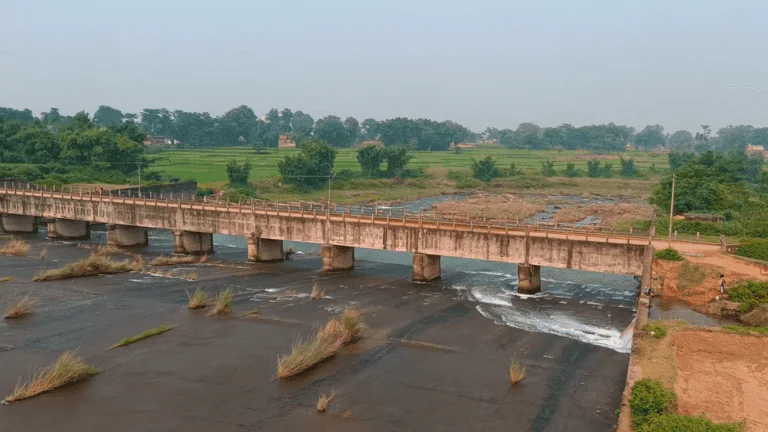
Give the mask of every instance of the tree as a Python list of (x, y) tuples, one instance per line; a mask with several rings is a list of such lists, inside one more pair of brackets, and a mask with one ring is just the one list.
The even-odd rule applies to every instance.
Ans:
[(346, 136), (346, 146), (350, 146), (358, 142), (360, 137), (361, 129), (359, 124), (357, 120), (353, 117), (349, 117), (343, 121), (343, 125), (345, 130)]
[(541, 149), (546, 148), (541, 138), (542, 133), (540, 127), (533, 123), (521, 123), (518, 127), (516, 131), (519, 138), (519, 146), (523, 148), (532, 149)]
[(564, 129), (548, 127), (543, 130), (542, 139), (544, 146), (551, 149), (558, 148), (562, 148), (565, 142), (566, 135)]
[(752, 135), (753, 127), (748, 125), (739, 125), (737, 126), (729, 126), (719, 129), (717, 133), (720, 144), (720, 148), (725, 151), (729, 151), (734, 150), (744, 152), (746, 146), (750, 141)]
[(59, 112), (58, 108), (52, 108), (47, 112), (43, 112), (41, 115), (41, 119), (43, 123), (47, 125), (51, 125), (59, 123), (62, 121), (62, 117)]
[(768, 148), (768, 126), (763, 128), (757, 128), (753, 130), (751, 135), (750, 144), (757, 145), (761, 145)]
[(248, 186), (251, 167), (250, 161), (239, 162), (233, 159), (226, 166), (226, 171), (230, 186), (239, 187), (243, 187)]
[(587, 162), (588, 171), (587, 173), (590, 178), (595, 178), (600, 177), (601, 173), (600, 172), (600, 160), (598, 159), (593, 159), (588, 161)]
[(683, 130), (679, 130), (672, 134), (669, 138), (669, 147), (674, 150), (693, 151), (695, 144), (695, 140), (693, 135), (689, 131)]
[(121, 111), (106, 105), (101, 105), (95, 112), (93, 120), (95, 124), (103, 127), (120, 125), (122, 123), (124, 116)]
[(685, 165), (687, 163), (696, 157), (693, 153), (687, 153), (674, 151), (668, 154), (668, 159), (671, 171), (674, 171), (681, 166)]
[(292, 120), (294, 116), (293, 112), (290, 109), (286, 108), (280, 112), (280, 134), (291, 134), (293, 130), (292, 127)]
[(338, 116), (330, 115), (318, 120), (317, 121), (314, 128), (314, 136), (318, 139), (324, 141), (334, 147), (345, 147), (349, 145), (347, 129), (341, 119)]
[(60, 150), (60, 144), (58, 139), (54, 133), (47, 129), (35, 126), (32, 126), (21, 130), (18, 134), (14, 135), (11, 139), (12, 146), (23, 155), (24, 162), (32, 164), (45, 164), (58, 162)]
[(473, 177), (486, 183), (488, 183), (495, 178), (501, 177), (501, 172), (496, 166), (492, 156), (488, 156), (478, 161), (473, 159), (472, 163)]
[(34, 122), (35, 120), (31, 110), (27, 109), (21, 110), (17, 110), (12, 108), (8, 108), (0, 107), (0, 119), (4, 119), (8, 121), (16, 121), (29, 124)]
[[(240, 136), (252, 138), (257, 125), (257, 119), (253, 110), (249, 107), (245, 105), (241, 105), (228, 111), (220, 117), (219, 121), (221, 138), (225, 145), (238, 145), (238, 140)], [(277, 120), (279, 123), (279, 115)]]
[(357, 154), (357, 159), (365, 176), (374, 178), (380, 176), (380, 166), (385, 159), (384, 154), (384, 149), (377, 145), (367, 145), (358, 149)]
[(421, 128), (417, 125), (415, 121), (404, 117), (400, 117), (392, 119), (386, 120), (379, 123), (378, 127), (379, 137), (382, 142), (387, 146), (400, 145), (407, 145), (411, 144), (412, 139), (416, 137)]
[(306, 141), (302, 146), (300, 154), (287, 157), (278, 163), (278, 168), (284, 183), (295, 185), (301, 189), (316, 189), (322, 187), (332, 175), (336, 154), (336, 150), (323, 141), (318, 140)]
[(166, 109), (151, 109), (147, 108), (142, 111), (141, 116), (141, 127), (147, 134), (155, 136), (166, 136), (171, 135), (173, 120), (170, 112)]
[(291, 120), (291, 124), (292, 130), (294, 135), (304, 136), (307, 137), (311, 136), (314, 125), (314, 119), (310, 115), (306, 114), (301, 111), (297, 111), (297, 112), (293, 114), (293, 118)]
[(648, 149), (664, 147), (667, 138), (663, 132), (664, 130), (663, 126), (656, 124), (658, 125), (648, 125), (639, 133), (635, 136), (635, 143), (638, 148)]
[(390, 178), (397, 176), (402, 176), (408, 163), (413, 156), (409, 152), (407, 148), (402, 146), (392, 146), (385, 149), (383, 153), (385, 159), (387, 163), (386, 176)]
[(368, 118), (363, 121), (361, 125), (362, 139), (364, 141), (372, 140), (376, 140), (378, 136), (378, 130), (379, 122), (372, 118)]
[(635, 166), (634, 158), (631, 157), (627, 159), (622, 158), (621, 156), (620, 160), (621, 166), (621, 173), (622, 177), (628, 178), (632, 178), (636, 176), (638, 172)]

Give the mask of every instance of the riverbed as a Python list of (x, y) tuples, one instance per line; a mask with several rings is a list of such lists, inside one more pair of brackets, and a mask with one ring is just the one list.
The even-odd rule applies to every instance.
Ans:
[[(94, 246), (105, 243), (105, 232), (94, 230), (89, 242), (48, 241), (45, 230), (26, 238), (33, 248), (27, 257), (0, 257), (0, 276), (14, 276), (14, 281), (0, 285), (0, 303), (4, 308), (12, 299), (29, 292), (38, 302), (29, 318), (0, 322), (0, 396), (65, 350), (75, 349), (86, 360), (99, 366), (101, 373), (84, 383), (0, 408), (0, 431), (34, 430), (121, 431), (369, 430), (613, 431), (626, 376), (638, 283), (633, 277), (548, 268), (542, 268), (543, 292), (530, 297), (516, 294), (516, 265), (443, 257), (441, 280), (427, 284), (411, 283), (411, 254), (357, 249), (354, 271), (334, 274), (322, 274), (318, 245), (285, 242), (297, 252), (286, 262), (274, 264), (247, 263), (244, 238), (214, 235), (215, 253), (204, 263), (174, 266), (172, 276), (133, 273), (37, 283), (29, 282), (36, 271), (85, 258)], [(277, 355), (288, 352), (295, 338), (306, 335), (349, 305), (365, 310), (367, 337), (306, 374), (286, 381), (274, 379)], [(229, 287), (235, 291), (232, 316), (212, 317), (185, 309), (188, 293), (199, 287), (213, 294)], [(150, 231), (150, 246), (137, 251), (148, 260), (174, 250), (171, 232)], [(171, 331), (124, 348), (106, 350), (119, 340), (162, 324), (175, 325)], [(513, 358), (528, 366), (525, 380), (511, 387), (507, 366)], [(313, 410), (320, 393), (337, 393), (325, 415)], [(319, 283), (327, 295), (318, 301), (308, 299), (312, 284)], [(403, 339), (425, 342), (431, 346), (403, 343)], [(43, 247), (48, 251), (45, 261), (37, 258)], [(258, 307), (257, 316), (242, 315)], [(184, 279), (194, 273), (197, 280)]]

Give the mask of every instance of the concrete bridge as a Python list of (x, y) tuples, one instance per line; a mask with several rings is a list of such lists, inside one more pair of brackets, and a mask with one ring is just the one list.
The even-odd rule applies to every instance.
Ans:
[(648, 237), (592, 231), (584, 228), (543, 227), (524, 225), (517, 221), (487, 221), (480, 223), (455, 216), (400, 214), (362, 207), (354, 215), (350, 209), (306, 203), (280, 203), (261, 201), (242, 203), (200, 200), (195, 197), (161, 196), (150, 198), (124, 197), (98, 193), (33, 189), (28, 185), (20, 189), (9, 185), (0, 189), (0, 220), (3, 230), (10, 233), (29, 233), (37, 230), (36, 217), (48, 220), (48, 236), (52, 238), (83, 239), (90, 237), (90, 223), (106, 223), (108, 243), (124, 247), (148, 245), (147, 229), (165, 229), (173, 231), (175, 238), (175, 253), (213, 253), (212, 233), (243, 236), (248, 240), (248, 261), (261, 262), (284, 260), (283, 240), (322, 244), (323, 271), (348, 270), (354, 268), (354, 247), (413, 253), (413, 280), (425, 282), (440, 278), (440, 256), (448, 256), (518, 264), (519, 292), (536, 293), (541, 287), (540, 266), (644, 276), (644, 287), (649, 281), (653, 248)]

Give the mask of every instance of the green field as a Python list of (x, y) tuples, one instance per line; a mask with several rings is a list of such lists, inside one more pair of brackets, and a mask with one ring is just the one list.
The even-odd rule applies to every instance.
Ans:
[[(586, 172), (588, 160), (592, 158), (610, 159), (615, 173), (620, 169), (619, 155), (625, 158), (634, 157), (636, 165), (642, 173), (654, 166), (658, 169), (669, 169), (667, 155), (647, 152), (637, 152), (607, 155), (593, 155), (586, 151), (547, 151), (513, 150), (501, 148), (484, 148), (480, 149), (466, 149), (462, 153), (414, 151), (414, 157), (408, 166), (413, 169), (443, 168), (449, 170), (469, 172), (472, 160), (492, 156), (500, 168), (507, 168), (513, 162), (519, 170), (540, 173), (542, 161), (549, 160), (555, 161), (555, 168), (559, 171), (563, 170), (568, 162), (574, 162), (579, 169)], [(268, 154), (256, 154), (252, 148), (229, 147), (213, 149), (171, 149), (150, 156), (155, 162), (152, 169), (174, 177), (197, 180), (201, 185), (215, 186), (227, 181), (225, 166), (228, 161), (235, 159), (241, 161), (248, 160), (252, 163), (251, 179), (256, 181), (279, 175), (277, 167), (278, 162), (287, 156), (300, 151), (295, 149), (270, 149)], [(346, 169), (359, 172), (360, 168), (356, 159), (356, 149), (340, 149), (337, 155), (335, 167), (336, 172)]]

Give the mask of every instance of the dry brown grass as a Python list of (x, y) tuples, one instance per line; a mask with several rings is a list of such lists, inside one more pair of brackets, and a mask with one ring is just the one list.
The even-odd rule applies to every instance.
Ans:
[(313, 284), (311, 294), (311, 299), (314, 300), (321, 298), (324, 296), (325, 290), (321, 290), (319, 284), (317, 282)]
[(26, 256), (29, 251), (30, 247), (28, 243), (23, 240), (19, 239), (12, 239), (0, 250), (0, 254), (12, 256)]
[(493, 195), (474, 197), (461, 201), (448, 201), (434, 205), (434, 210), (439, 213), (455, 213), (457, 217), (477, 219), (504, 219), (527, 218), (546, 208), (546, 205), (540, 200), (524, 200), (511, 194), (504, 194), (500, 195)]
[(25, 399), (77, 382), (97, 373), (98, 371), (96, 367), (86, 364), (72, 351), (69, 351), (64, 353), (50, 366), (34, 374), (32, 378), (23, 384), (19, 383), (15, 388), (12, 394), (5, 398), (2, 402), (9, 403)]
[(114, 245), (106, 244), (108, 245), (99, 246), (95, 248), (93, 253), (99, 255), (106, 256), (120, 253), (124, 252), (120, 248)]
[(290, 354), (278, 357), (278, 363), (277, 378), (284, 378), (296, 375), (334, 356), (341, 347), (354, 341), (360, 337), (364, 328), (361, 311), (353, 308), (347, 308), (341, 316), (330, 318), (324, 327), (319, 330), (314, 336), (307, 339), (297, 339), (294, 343)]
[(13, 277), (9, 277), (5, 276), (7, 277), (0, 277), (0, 282), (9, 282), (14, 280), (14, 278)]
[(39, 259), (42, 260), (44, 260), (47, 256), (47, 247), (44, 247), (41, 251), (39, 255)]
[(768, 327), (768, 304), (762, 304), (757, 307), (748, 313), (742, 316), (742, 320), (750, 325), (758, 327)]
[(11, 306), (8, 310), (4, 316), (5, 319), (14, 319), (21, 318), (29, 314), (30, 310), (35, 303), (35, 301), (29, 296), (24, 296)]
[(199, 288), (191, 295), (187, 291), (188, 299), (188, 309), (199, 309), (207, 307), (209, 299), (208, 294), (204, 291)]
[(317, 411), (322, 413), (326, 412), (329, 402), (335, 398), (335, 392), (332, 392), (332, 393), (328, 395), (324, 394), (321, 395), (318, 400), (317, 405)]
[(621, 203), (619, 204), (603, 204), (565, 207), (558, 210), (555, 214), (555, 219), (559, 222), (578, 222), (583, 220), (588, 216), (595, 216), (601, 218), (601, 225), (618, 226), (626, 222), (637, 220), (646, 220), (650, 219), (653, 207), (646, 204), (631, 204)]
[(206, 263), (208, 260), (210, 255), (206, 254), (202, 256), (199, 261), (201, 263)]
[(182, 264), (187, 264), (194, 263), (198, 262), (198, 258), (192, 255), (176, 255), (172, 256), (160, 256), (151, 261), (150, 266), (164, 266)]
[(223, 291), (219, 292), (215, 300), (213, 308), (211, 315), (227, 314), (232, 312), (232, 294), (233, 294), (231, 289), (226, 289)]
[(509, 369), (510, 379), (512, 384), (514, 385), (518, 383), (524, 379), (526, 374), (526, 368), (523, 364), (516, 360), (510, 361)]
[(194, 281), (197, 280), (198, 277), (197, 273), (190, 273), (185, 276), (186, 279), (190, 281)]
[(90, 254), (87, 258), (73, 263), (69, 263), (58, 269), (52, 269), (38, 272), (34, 277), (32, 281), (42, 281), (64, 279), (82, 277), (104, 274), (112, 274), (136, 271), (140, 272), (144, 270), (144, 266), (143, 259), (138, 255), (132, 262), (128, 259), (121, 261), (115, 261), (110, 257), (94, 254)]

